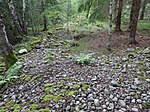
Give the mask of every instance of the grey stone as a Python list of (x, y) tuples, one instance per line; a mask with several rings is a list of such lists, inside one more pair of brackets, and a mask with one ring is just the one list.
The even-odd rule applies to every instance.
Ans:
[(142, 103), (142, 100), (141, 99), (137, 99), (138, 104), (139, 103)]
[(24, 86), (22, 85), (20, 85), (18, 89), (21, 90), (22, 90)]
[(111, 110), (114, 109), (114, 104), (112, 103), (110, 103), (109, 106), (111, 109)]
[(138, 78), (134, 78), (134, 82), (136, 85), (140, 85), (142, 83), (141, 80), (140, 82)]
[(103, 109), (102, 112), (107, 112), (107, 110), (105, 109)]
[(112, 95), (110, 95), (109, 98), (111, 99), (115, 96)]
[(112, 101), (117, 102), (118, 98), (116, 97), (115, 96), (112, 100)]
[(126, 104), (124, 100), (119, 100), (119, 103), (121, 107), (126, 107)]
[(132, 99), (131, 103), (135, 103), (137, 101), (134, 99)]
[(117, 81), (113, 80), (110, 82), (110, 85), (114, 87), (118, 87), (119, 85)]
[(100, 102), (99, 99), (94, 99), (94, 103), (96, 107), (99, 107), (100, 106)]
[(0, 107), (4, 105), (6, 103), (4, 102), (0, 102)]
[(110, 93), (108, 89), (105, 88), (104, 91), (105, 94), (108, 95)]
[(103, 110), (104, 109), (108, 107), (106, 105), (102, 105)]
[(145, 54), (150, 54), (150, 49), (148, 48), (147, 48), (142, 52)]
[(21, 49), (20, 51), (19, 49), (19, 54), (24, 54), (28, 53), (28, 50), (26, 49)]
[(133, 48), (128, 48), (127, 51), (130, 52), (134, 52), (136, 50)]
[(139, 109), (135, 107), (131, 109), (133, 110), (131, 111), (135, 112), (139, 112)]
[(146, 79), (147, 82), (150, 83), (150, 79)]

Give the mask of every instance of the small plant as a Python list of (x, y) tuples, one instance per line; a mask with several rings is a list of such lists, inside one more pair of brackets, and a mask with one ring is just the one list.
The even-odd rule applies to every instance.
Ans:
[(80, 55), (75, 58), (75, 61), (80, 64), (87, 64), (95, 62), (94, 61), (94, 59), (92, 57), (94, 53), (85, 54), (81, 53), (80, 54)]
[(0, 85), (3, 85), (10, 82), (11, 80), (16, 79), (17, 79), (21, 68), (22, 68), (22, 63), (20, 62), (16, 62), (15, 64), (6, 71), (5, 76), (1, 76), (0, 79)]

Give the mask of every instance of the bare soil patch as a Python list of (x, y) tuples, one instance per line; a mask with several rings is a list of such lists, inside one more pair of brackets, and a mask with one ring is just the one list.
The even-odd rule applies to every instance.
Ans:
[[(111, 46), (114, 52), (121, 51), (119, 50), (124, 50), (131, 47), (135, 48), (136, 47), (141, 47), (139, 48), (145, 47), (149, 47), (150, 45), (150, 37), (142, 36), (137, 31), (136, 39), (138, 43), (137, 45), (130, 45), (129, 42), (129, 32), (125, 31), (121, 32), (114, 32), (112, 35), (111, 42)], [(108, 35), (107, 31), (102, 30), (98, 30), (94, 32), (89, 36), (91, 37), (89, 50), (94, 52), (98, 52), (101, 51), (102, 53), (106, 53), (106, 49), (109, 41), (108, 40)]]

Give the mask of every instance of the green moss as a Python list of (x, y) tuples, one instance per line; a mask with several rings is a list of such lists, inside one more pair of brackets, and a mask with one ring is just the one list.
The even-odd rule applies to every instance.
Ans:
[(45, 90), (45, 92), (49, 92), (55, 88), (53, 87), (46, 87)]
[(137, 74), (133, 77), (137, 78), (144, 79), (142, 80), (149, 79), (150, 77), (150, 76), (145, 76), (141, 74)]
[(48, 94), (50, 95), (45, 95), (43, 98), (42, 102), (47, 102), (51, 100), (52, 98), (53, 100), (54, 95)]
[(66, 96), (72, 96), (78, 91), (76, 90), (71, 90), (73, 91), (68, 91), (66, 94)]
[(60, 93), (63, 93), (67, 91), (66, 89), (62, 89), (61, 88)]
[(138, 63), (139, 65), (143, 65), (144, 63), (144, 61), (139, 61)]
[(128, 57), (131, 58), (135, 57), (134, 56), (134, 53), (128, 53)]
[(3, 58), (7, 69), (8, 69), (17, 62), (17, 58), (14, 54), (13, 52), (8, 55), (4, 56), (4, 58)]
[(6, 112), (8, 111), (4, 108), (6, 107), (0, 107), (0, 112)]
[(4, 95), (2, 94), (0, 94), (0, 99), (1, 101), (4, 97)]
[(25, 74), (22, 78), (23, 81), (28, 82), (31, 78), (31, 77)]
[(30, 81), (31, 82), (35, 81), (37, 79), (42, 75), (40, 74), (37, 75), (33, 77), (32, 78)]
[(30, 45), (32, 48), (36, 45), (41, 43), (42, 42), (42, 38), (40, 37), (36, 38), (33, 39), (35, 40), (32, 40), (32, 43), (31, 41)]
[(44, 84), (45, 89), (47, 87), (49, 87), (53, 85), (49, 83), (48, 83)]
[(18, 104), (16, 104), (12, 107), (13, 111), (14, 112), (18, 112), (20, 108), (20, 105)]
[(38, 104), (31, 104), (30, 106), (30, 110), (35, 110), (38, 106)]
[(105, 60), (104, 63), (106, 64), (110, 64), (109, 60)]
[(5, 105), (7, 107), (12, 107), (14, 104), (12, 100), (8, 101)]
[(81, 84), (82, 90), (86, 91), (88, 88), (89, 87), (87, 83), (83, 83)]
[(144, 102), (143, 107), (149, 109), (150, 109), (150, 102)]
[(74, 84), (73, 87), (75, 88), (79, 88), (80, 86), (80, 84), (76, 83), (78, 84)]
[(53, 101), (56, 103), (63, 98), (61, 95), (57, 95), (53, 97)]
[(50, 112), (50, 109), (48, 108), (44, 108), (46, 109), (40, 109), (39, 112)]
[(142, 71), (147, 71), (148, 69), (148, 67), (144, 66), (142, 67), (140, 67), (139, 70)]
[(43, 59), (46, 60), (50, 61), (48, 60), (54, 60), (54, 56), (47, 56)]

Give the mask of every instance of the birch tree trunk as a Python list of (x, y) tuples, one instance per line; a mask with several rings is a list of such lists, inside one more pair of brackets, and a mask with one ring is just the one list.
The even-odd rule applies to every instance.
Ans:
[(22, 24), (17, 15), (15, 8), (13, 4), (13, 1), (12, 0), (8, 0), (8, 4), (10, 12), (12, 16), (13, 21), (16, 27), (18, 32), (19, 32), (19, 34), (23, 35), (27, 33), (23, 30), (23, 28)]
[(25, 19), (26, 6), (26, 0), (22, 0), (22, 5), (23, 3), (22, 7), (23, 5), (22, 14), (22, 26), (25, 33), (27, 34), (27, 31)]
[(119, 0), (119, 7), (118, 7), (116, 21), (115, 32), (120, 32), (121, 30), (121, 19), (123, 7), (123, 0)]
[(9, 42), (7, 38), (6, 31), (5, 30), (5, 26), (3, 20), (2, 14), (0, 11), (0, 55), (3, 56), (6, 66), (7, 69), (13, 65), (17, 60), (18, 59), (14, 56), (13, 52), (13, 48), (11, 44)]
[(109, 11), (109, 23), (108, 36), (109, 43), (108, 44), (108, 50), (111, 51), (111, 44), (112, 30), (112, 2), (114, 1), (110, 0)]
[(130, 39), (130, 44), (137, 44), (135, 37), (136, 33), (137, 26), (139, 14), (141, 4), (141, 0), (133, 0), (132, 3), (133, 1), (132, 6), (132, 12), (131, 10), (132, 14), (131, 18), (132, 16), (131, 20), (132, 20), (130, 24), (130, 28), (131, 27), (129, 39)]

